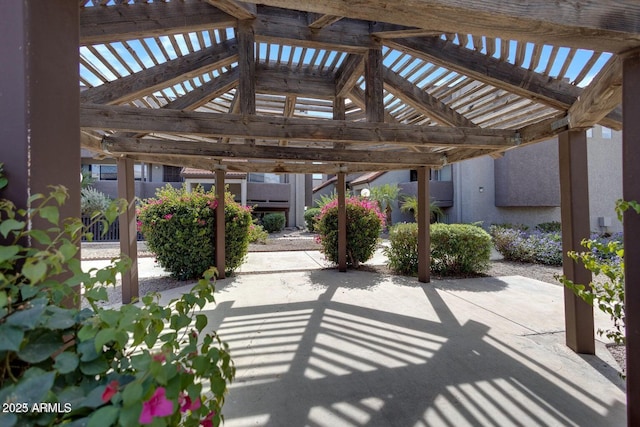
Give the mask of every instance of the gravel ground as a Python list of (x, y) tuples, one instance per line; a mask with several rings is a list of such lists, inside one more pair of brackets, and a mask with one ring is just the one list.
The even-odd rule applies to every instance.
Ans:
[[(320, 246), (315, 240), (314, 234), (294, 229), (287, 229), (282, 232), (271, 234), (265, 244), (250, 244), (249, 252), (303, 251), (308, 250), (319, 250)], [(562, 268), (533, 264), (520, 263), (501, 260), (493, 260), (488, 271), (483, 275), (493, 277), (518, 275), (561, 286), (554, 276), (562, 273)], [(118, 243), (83, 243), (82, 248), (82, 259), (109, 259), (119, 256), (120, 252)], [(185, 283), (168, 277), (140, 278), (139, 285), (140, 295), (156, 291), (161, 291), (181, 286)], [(626, 350), (624, 346), (609, 345), (609, 350), (624, 372), (626, 368)], [(115, 288), (111, 287), (108, 290), (110, 304), (117, 304), (121, 303), (119, 283)], [(138, 242), (138, 257), (153, 257), (152, 253), (148, 251), (145, 242)], [(394, 274), (384, 266), (364, 266), (369, 270), (384, 274)], [(435, 280), (440, 280), (437, 276), (431, 276)]]

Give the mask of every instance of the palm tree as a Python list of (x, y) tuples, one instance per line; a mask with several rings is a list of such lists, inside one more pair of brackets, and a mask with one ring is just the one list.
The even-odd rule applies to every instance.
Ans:
[(383, 184), (385, 185), (376, 186), (371, 188), (370, 198), (378, 203), (381, 212), (385, 212), (387, 227), (392, 226), (392, 204), (398, 197), (400, 190), (397, 184)]
[[(418, 222), (418, 202), (416, 196), (406, 196), (403, 200), (401, 208), (401, 212), (412, 212), (414, 216), (415, 221)], [(442, 215), (443, 211), (436, 205), (434, 201), (430, 201), (429, 207), (430, 213), (430, 223), (436, 222), (438, 215)]]

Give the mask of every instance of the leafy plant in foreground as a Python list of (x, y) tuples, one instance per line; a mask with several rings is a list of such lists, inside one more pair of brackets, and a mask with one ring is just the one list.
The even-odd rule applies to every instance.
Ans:
[[(116, 275), (129, 269), (130, 261), (117, 258), (106, 268), (82, 272), (77, 254), (82, 231), (80, 219), (68, 218), (60, 221), (58, 208), (68, 196), (65, 187), (55, 186), (48, 196), (37, 194), (30, 197), (28, 209), (18, 209), (10, 200), (0, 199), (0, 237), (3, 241), (0, 251), (0, 402), (0, 424), (4, 427), (40, 425), (99, 426), (218, 426), (222, 419), (221, 410), (228, 384), (236, 373), (227, 346), (214, 331), (207, 331), (207, 317), (197, 311), (214, 300), (212, 278), (215, 271), (209, 270), (193, 289), (167, 304), (161, 304), (158, 295), (145, 295), (139, 303), (115, 307), (102, 307), (107, 301), (106, 285), (116, 284)], [(123, 207), (121, 203), (111, 205), (104, 214), (108, 221), (113, 221)], [(47, 222), (48, 228), (41, 229), (31, 228), (29, 224)], [(0, 189), (7, 185), (0, 166)]]

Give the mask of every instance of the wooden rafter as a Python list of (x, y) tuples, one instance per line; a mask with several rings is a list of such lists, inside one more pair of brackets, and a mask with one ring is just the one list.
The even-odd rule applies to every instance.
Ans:
[[(563, 110), (568, 109), (577, 99), (582, 92), (582, 89), (561, 80), (553, 79), (523, 68), (437, 38), (408, 38), (390, 40), (386, 42), (388, 46), (450, 69), (496, 87), (536, 101), (544, 103), (552, 107)], [(600, 124), (614, 128), (621, 126), (621, 116), (616, 112), (612, 112)]]
[(301, 2), (297, 0), (249, 0), (249, 2), (284, 8), (378, 22), (383, 16), (385, 22), (434, 30), (445, 33), (480, 34), (490, 37), (560, 45), (570, 47), (619, 52), (637, 46), (640, 42), (637, 23), (633, 19), (640, 14), (640, 4), (634, 0), (621, 0), (614, 3), (610, 2), (603, 8), (599, 2), (576, 4), (570, 1), (548, 2), (527, 2), (509, 3), (486, 0), (414, 0), (410, 2), (390, 2), (386, 0), (369, 0), (364, 8), (361, 2), (346, 2), (342, 0), (326, 0), (314, 2)]
[(239, 2), (232, 0), (206, 0), (206, 2), (216, 7), (222, 11), (240, 20), (254, 19), (256, 16), (256, 9), (255, 5), (249, 4), (249, 5)]
[(329, 99), (335, 96), (335, 90), (334, 81), (331, 75), (321, 74), (309, 69), (292, 69), (288, 67), (262, 64), (257, 64), (256, 68), (257, 86), (257, 91), (261, 93), (266, 93), (284, 95), (293, 95)]
[(309, 18), (310, 22), (308, 26), (313, 30), (319, 30), (333, 24), (334, 23), (339, 21), (343, 17), (330, 15), (325, 15), (309, 14)]
[(156, 2), (148, 4), (142, 3), (118, 5), (106, 7), (92, 7), (80, 8), (80, 45), (105, 43), (163, 35), (218, 29), (233, 27), (237, 23), (235, 18), (205, 3), (195, 2)]
[(163, 132), (180, 134), (185, 133), (215, 137), (270, 139), (275, 140), (284, 139), (314, 142), (325, 141), (364, 144), (379, 143), (427, 147), (469, 147), (495, 149), (515, 146), (517, 142), (515, 132), (497, 129), (426, 127), (400, 124), (335, 121), (320, 119), (307, 119), (194, 112), (159, 109), (147, 109), (123, 106), (113, 106), (85, 104), (80, 107), (80, 126), (84, 129), (110, 129), (123, 131), (144, 133)]
[(383, 76), (385, 87), (388, 91), (441, 124), (456, 127), (477, 127), (474, 123), (448, 106), (419, 88), (388, 68), (384, 67)]
[(228, 40), (221, 43), (187, 55), (166, 62), (119, 79), (115, 81), (83, 91), (81, 97), (81, 102), (111, 104), (125, 102), (166, 87), (181, 81), (190, 76), (200, 75), (211, 70), (225, 66), (237, 61), (237, 45), (235, 40)]
[(335, 96), (343, 97), (350, 92), (364, 72), (364, 56), (356, 54), (349, 54), (343, 62), (336, 74), (335, 83)]

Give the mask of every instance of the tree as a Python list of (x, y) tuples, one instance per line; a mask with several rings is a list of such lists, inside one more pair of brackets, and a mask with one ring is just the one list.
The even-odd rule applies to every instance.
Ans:
[(370, 198), (378, 203), (380, 211), (385, 212), (387, 228), (392, 225), (392, 204), (398, 197), (400, 190), (397, 184), (385, 184), (378, 186), (372, 187), (371, 190)]
[[(416, 223), (418, 219), (418, 202), (416, 196), (406, 196), (403, 200), (401, 208), (400, 208), (402, 212), (409, 212), (413, 213)], [(431, 200), (429, 205), (430, 215), (430, 222), (433, 223), (437, 221), (437, 216), (443, 214), (443, 211)]]

